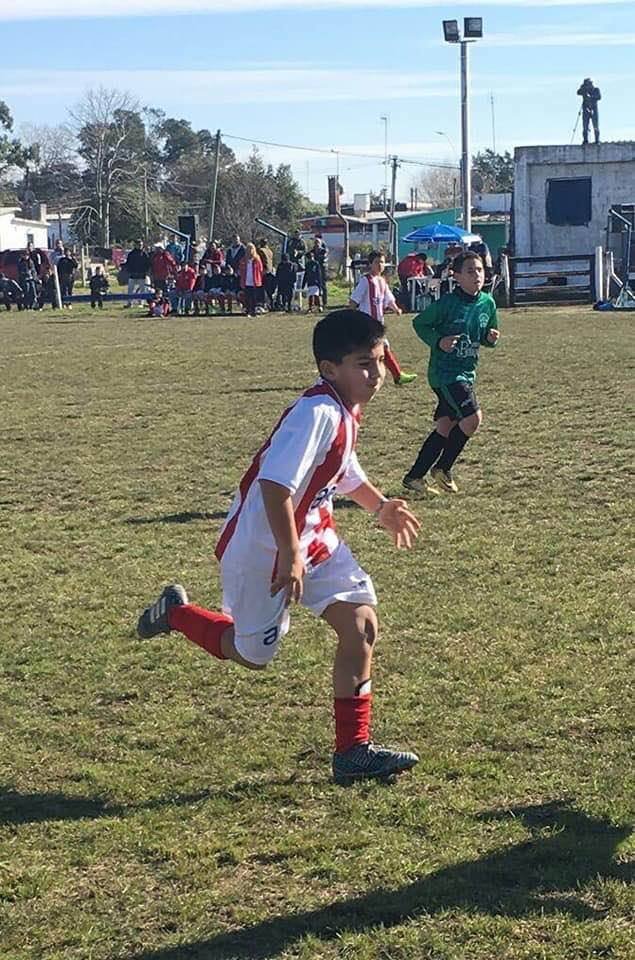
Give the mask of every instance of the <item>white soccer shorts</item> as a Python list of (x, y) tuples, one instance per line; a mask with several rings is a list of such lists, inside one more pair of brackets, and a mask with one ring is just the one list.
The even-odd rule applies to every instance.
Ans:
[[(223, 611), (233, 618), (235, 634), (234, 645), (243, 659), (258, 665), (265, 665), (277, 654), (283, 636), (288, 632), (290, 623), (289, 610), (284, 604), (284, 592), (280, 591), (275, 597), (270, 596), (271, 568), (253, 565), (240, 566), (221, 560), (221, 575), (223, 590)], [(319, 617), (333, 603), (338, 601), (376, 606), (377, 600), (371, 579), (359, 564), (346, 544), (340, 541), (332, 556), (307, 572), (304, 578), (301, 604)]]

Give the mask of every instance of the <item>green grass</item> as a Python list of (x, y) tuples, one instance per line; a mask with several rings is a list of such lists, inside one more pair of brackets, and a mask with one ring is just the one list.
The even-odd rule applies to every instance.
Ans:
[[(381, 628), (375, 668), (376, 739), (417, 749), (421, 764), (393, 788), (372, 784), (341, 790), (330, 784), (332, 638), (326, 626), (299, 610), (275, 666), (256, 676), (213, 660), (178, 636), (140, 644), (133, 633), (138, 611), (168, 579), (180, 579), (199, 603), (218, 604), (219, 586), (211, 549), (238, 478), (284, 406), (313, 380), (309, 317), (147, 320), (117, 307), (102, 313), (0, 314), (2, 442), (0, 508), (3, 596), (0, 659), (0, 954), (1, 960), (231, 960), (272, 957), (307, 960), (627, 960), (635, 954), (628, 862), (632, 851), (632, 662), (629, 635), (629, 438), (627, 348), (631, 318), (579, 308), (503, 311), (501, 347), (483, 357), (478, 385), (486, 422), (458, 468), (462, 496), (415, 506), (424, 526), (415, 551), (396, 553), (371, 519), (344, 502), (338, 512), (340, 529), (376, 582)], [(395, 494), (428, 426), (433, 401), (422, 379), (400, 391), (388, 384), (367, 412), (360, 441), (360, 460), (385, 491)], [(405, 318), (391, 323), (390, 338), (406, 369), (423, 370), (424, 351)]]

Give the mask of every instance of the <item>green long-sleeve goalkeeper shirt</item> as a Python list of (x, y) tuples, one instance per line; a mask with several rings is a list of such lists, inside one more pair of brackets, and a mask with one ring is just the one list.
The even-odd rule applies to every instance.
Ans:
[[(499, 327), (496, 306), (492, 296), (481, 291), (473, 298), (457, 287), (452, 293), (443, 296), (414, 318), (413, 325), (418, 337), (430, 347), (430, 358), (428, 368), (429, 385), (434, 388), (444, 386), (459, 381), (474, 383), (479, 357), (480, 346), (492, 347), (487, 338), (490, 329)], [(440, 339), (450, 335), (458, 335), (459, 339), (451, 352), (445, 352), (438, 346)]]

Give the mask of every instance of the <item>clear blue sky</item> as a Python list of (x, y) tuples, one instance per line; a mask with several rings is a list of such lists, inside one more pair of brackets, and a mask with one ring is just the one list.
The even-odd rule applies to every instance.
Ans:
[[(102, 85), (128, 90), (143, 102), (200, 126), (247, 138), (384, 155), (384, 125), (379, 117), (388, 115), (388, 152), (423, 161), (451, 160), (460, 144), (458, 49), (442, 41), (441, 19), (469, 15), (483, 16), (486, 38), (471, 46), (472, 152), (493, 146), (491, 98), (493, 94), (496, 148), (500, 151), (524, 144), (569, 143), (579, 107), (576, 90), (583, 78), (590, 75), (603, 91), (600, 112), (602, 139), (614, 140), (635, 138), (631, 91), (634, 87), (635, 3), (618, 1), (553, 3), (548, 0), (438, 4), (408, 0), (323, 0), (320, 5), (303, 0), (105, 0), (109, 16), (87, 16), (88, 0), (32, 0), (26, 5), (0, 0), (3, 58), (0, 67), (0, 96), (8, 102), (16, 123), (59, 123), (86, 88)], [(266, 161), (291, 163), (296, 177), (315, 200), (326, 200), (326, 174), (336, 172), (335, 156), (261, 146)], [(341, 157), (340, 175), (347, 194), (382, 187), (385, 173), (381, 160)], [(398, 198), (405, 199), (419, 168), (404, 165), (399, 172)], [(241, 156), (250, 150), (249, 144), (227, 138), (227, 143)]]

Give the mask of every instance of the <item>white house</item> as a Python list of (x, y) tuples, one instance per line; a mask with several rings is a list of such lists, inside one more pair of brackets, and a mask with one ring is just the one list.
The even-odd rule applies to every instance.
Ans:
[(559, 256), (592, 254), (597, 246), (605, 246), (609, 207), (617, 203), (633, 203), (635, 199), (635, 141), (582, 145), (562, 145), (517, 147), (514, 152), (513, 239), (515, 256)]
[(13, 207), (0, 207), (0, 250), (25, 248), (28, 242), (32, 242), (34, 246), (46, 249), (48, 245), (48, 224), (45, 218), (45, 211), (38, 210), (41, 219), (34, 220), (23, 217), (21, 209)]

